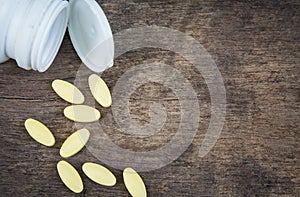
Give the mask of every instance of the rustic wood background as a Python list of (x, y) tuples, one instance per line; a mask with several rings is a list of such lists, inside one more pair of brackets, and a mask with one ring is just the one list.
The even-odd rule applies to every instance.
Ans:
[[(245, 0), (235, 1), (226, 1), (134, 0), (127, 1), (109, 0), (99, 1), (109, 20), (114, 34), (128, 28), (154, 25), (173, 28), (193, 37), (201, 43), (213, 57), (224, 79), (227, 96), (227, 112), (226, 121), (220, 137), (215, 146), (204, 158), (196, 157), (210, 118), (210, 96), (204, 81), (199, 72), (178, 55), (168, 51), (145, 48), (127, 53), (116, 59), (114, 67), (104, 72), (103, 77), (111, 89), (123, 72), (135, 65), (159, 60), (181, 71), (194, 87), (197, 93), (201, 110), (201, 124), (192, 144), (185, 153), (171, 164), (152, 172), (141, 173), (147, 187), (149, 196), (300, 196), (299, 148), (300, 82), (299, 77), (300, 67), (300, 1), (249, 1)], [(0, 112), (1, 136), (0, 141), (1, 153), (0, 170), (1, 176), (0, 196), (75, 196), (62, 183), (56, 172), (56, 163), (60, 160), (59, 149), (65, 138), (76, 129), (72, 122), (64, 118), (62, 111), (68, 104), (60, 99), (51, 89), (51, 82), (58, 78), (73, 82), (80, 64), (80, 60), (73, 49), (68, 35), (66, 35), (60, 51), (51, 68), (44, 73), (23, 70), (12, 60), (0, 65)], [(130, 102), (132, 118), (144, 123), (148, 121), (148, 106), (144, 104), (154, 100), (160, 100), (171, 115), (168, 123), (158, 135), (143, 141), (125, 136), (110, 127), (106, 127), (105, 131), (115, 143), (124, 148), (141, 151), (146, 150), (154, 150), (170, 140), (176, 131), (180, 119), (176, 97), (171, 91), (158, 84), (151, 83), (143, 86), (133, 94)], [(25, 120), (30, 117), (41, 120), (52, 130), (57, 140), (55, 147), (49, 148), (40, 145), (29, 137), (23, 125)], [(80, 170), (85, 186), (82, 196), (128, 196), (122, 180), (121, 170), (112, 169), (118, 180), (116, 187), (102, 187), (87, 179)], [(68, 160), (78, 169), (84, 161), (100, 162), (85, 148), (80, 153)], [(101, 109), (103, 116), (101, 124), (114, 125), (111, 109)]]

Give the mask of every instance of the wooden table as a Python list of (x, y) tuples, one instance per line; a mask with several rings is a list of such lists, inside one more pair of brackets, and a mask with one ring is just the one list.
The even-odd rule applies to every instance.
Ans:
[[(125, 1), (109, 0), (99, 1), (108, 18), (114, 34), (129, 28), (153, 25), (171, 28), (182, 32), (198, 40), (210, 54), (216, 63), (222, 75), (226, 89), (227, 101), (226, 121), (221, 134), (214, 148), (203, 158), (198, 158), (198, 152), (210, 120), (210, 96), (204, 80), (200, 73), (179, 55), (169, 51), (150, 48), (139, 49), (125, 54), (117, 58), (113, 67), (102, 74), (103, 78), (112, 89), (121, 75), (135, 65), (157, 61), (167, 64), (179, 70), (189, 81), (197, 94), (200, 108), (200, 124), (193, 142), (181, 156), (169, 165), (154, 171), (141, 173), (147, 187), (149, 196), (299, 196), (300, 179), (299, 168), (299, 117), (300, 88), (299, 84), (300, 46), (300, 1), (185, 1), (137, 0)], [(71, 45), (70, 38), (66, 35), (60, 51), (51, 68), (44, 73), (23, 70), (12, 60), (0, 65), (1, 155), (1, 177), (0, 196), (75, 196), (62, 183), (56, 172), (56, 163), (60, 160), (59, 149), (65, 139), (76, 129), (73, 123), (63, 116), (62, 111), (68, 104), (59, 98), (51, 88), (51, 82), (58, 78), (73, 82), (81, 62)], [(139, 88), (130, 98), (131, 117), (142, 124), (149, 120), (148, 107), (149, 101), (159, 101), (165, 106), (170, 120), (157, 135), (144, 139), (135, 138), (118, 131), (110, 109), (103, 109), (97, 105), (103, 116), (99, 123), (107, 125), (104, 130), (113, 142), (125, 149), (140, 151), (155, 150), (172, 139), (180, 121), (180, 111), (176, 96), (173, 92), (157, 83), (149, 83)], [(85, 186), (82, 196), (128, 196), (122, 177), (122, 171), (106, 166), (116, 175), (118, 182), (115, 187), (106, 187), (95, 184), (84, 175), (80, 169), (83, 162), (91, 161), (103, 164), (85, 148), (78, 154), (67, 160), (78, 169)], [(53, 131), (57, 142), (53, 148), (44, 147), (32, 140), (24, 128), (24, 121), (30, 117), (41, 120)]]

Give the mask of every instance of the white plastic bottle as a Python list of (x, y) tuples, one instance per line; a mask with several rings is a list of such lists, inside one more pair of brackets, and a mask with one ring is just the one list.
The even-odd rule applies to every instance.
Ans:
[(55, 59), (62, 42), (67, 27), (69, 27), (70, 36), (74, 47), (81, 60), (92, 70), (96, 72), (100, 72), (113, 65), (114, 47), (112, 33), (108, 21), (103, 11), (95, 0), (70, 0), (69, 2), (64, 0), (0, 0), (0, 23), (2, 28), (0, 32), (0, 63), (7, 61), (10, 58), (15, 59), (19, 67), (29, 70), (31, 69), (43, 72), (47, 70)]

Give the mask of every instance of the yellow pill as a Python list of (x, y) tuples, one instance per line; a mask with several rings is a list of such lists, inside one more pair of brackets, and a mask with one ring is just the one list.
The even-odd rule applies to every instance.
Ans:
[(46, 146), (53, 146), (55, 143), (55, 139), (52, 133), (51, 132), (45, 125), (38, 121), (30, 118), (25, 121), (25, 127), (30, 136), (35, 140), (40, 143)]
[(85, 105), (71, 105), (73, 106), (69, 106), (64, 109), (64, 115), (69, 119), (78, 122), (93, 122), (99, 120), (101, 115), (100, 116), (100, 112), (96, 109)]
[(83, 172), (92, 180), (97, 183), (106, 186), (114, 186), (116, 183), (116, 179), (112, 172), (110, 171), (106, 168), (98, 164), (87, 162), (89, 163), (84, 163), (82, 167)]
[(72, 191), (76, 193), (78, 193), (82, 192), (83, 188), (83, 183), (81, 178), (79, 174), (75, 168), (70, 164), (67, 162), (62, 160), (57, 163), (57, 170), (60, 177), (63, 183)]
[(104, 107), (108, 107), (111, 106), (112, 102), (112, 99), (110, 91), (106, 84), (98, 75), (94, 74), (93, 74), (89, 76), (89, 86), (92, 94), (97, 102)]
[(125, 185), (130, 194), (134, 197), (146, 197), (147, 195), (146, 188), (144, 183), (142, 179), (136, 171), (131, 168), (126, 168), (123, 172), (123, 177)]
[(90, 132), (86, 129), (82, 129), (75, 132), (66, 139), (62, 146), (60, 150), (60, 155), (65, 158), (71, 157), (72, 156), (79, 152), (85, 145), (87, 142), (90, 136)]
[(64, 100), (71, 103), (76, 104), (82, 104), (84, 101), (84, 96), (79, 89), (72, 84), (66, 81), (60, 80), (57, 79), (52, 82), (52, 87), (55, 92)]

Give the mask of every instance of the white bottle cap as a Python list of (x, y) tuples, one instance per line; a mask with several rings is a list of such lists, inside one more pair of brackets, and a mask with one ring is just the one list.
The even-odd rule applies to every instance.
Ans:
[(106, 17), (99, 5), (95, 0), (70, 0), (70, 15), (68, 28), (71, 39), (74, 47), (77, 53), (85, 65), (95, 72), (100, 72), (113, 65), (114, 51), (114, 45), (113, 38), (110, 26)]

